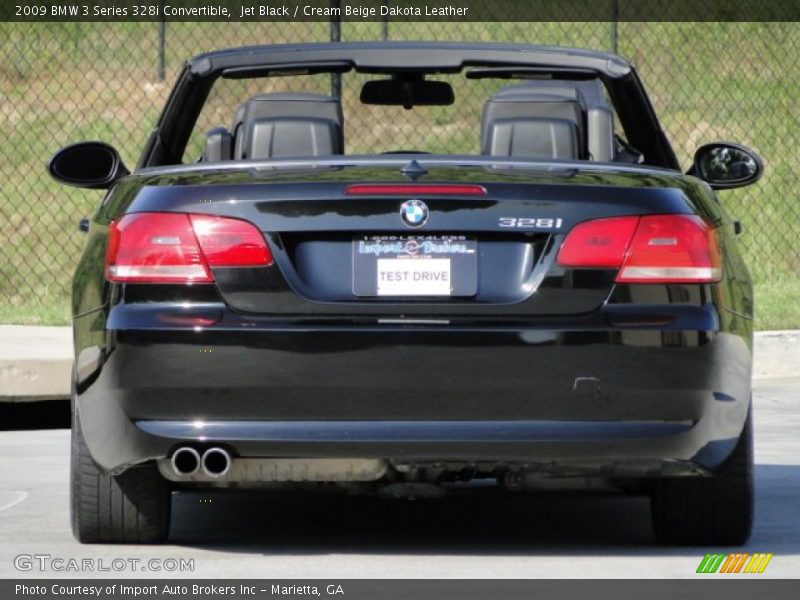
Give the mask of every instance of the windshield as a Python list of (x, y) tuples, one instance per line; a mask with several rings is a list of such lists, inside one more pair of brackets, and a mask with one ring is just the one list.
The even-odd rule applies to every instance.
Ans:
[(253, 160), (357, 154), (406, 153), (462, 154), (564, 161), (641, 162), (643, 157), (621, 137), (617, 116), (601, 79), (568, 80), (539, 73), (530, 75), (480, 69), (454, 74), (431, 74), (406, 77), (348, 72), (241, 78), (217, 78), (198, 117), (182, 157), (182, 163)]

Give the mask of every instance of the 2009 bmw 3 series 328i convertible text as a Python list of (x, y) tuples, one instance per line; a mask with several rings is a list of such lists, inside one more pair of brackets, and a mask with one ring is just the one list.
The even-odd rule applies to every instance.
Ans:
[[(82, 542), (158, 542), (168, 535), (171, 490), (209, 487), (322, 487), (397, 497), (444, 494), (457, 482), (484, 480), (515, 493), (579, 482), (650, 495), (656, 540), (672, 544), (742, 544), (749, 536), (753, 512), (751, 386), (753, 296), (750, 279), (734, 240), (739, 226), (728, 217), (713, 191), (754, 183), (764, 170), (758, 156), (740, 145), (719, 142), (699, 147), (689, 174), (683, 175), (633, 66), (615, 55), (552, 47), (423, 43), (350, 43), (251, 47), (209, 53), (188, 60), (132, 174), (112, 147), (95, 141), (65, 147), (51, 159), (50, 174), (66, 184), (109, 190), (87, 225), (87, 245), (74, 277), (73, 309), (75, 341), (71, 491), (74, 534)], [(330, 89), (361, 90), (337, 98)]]

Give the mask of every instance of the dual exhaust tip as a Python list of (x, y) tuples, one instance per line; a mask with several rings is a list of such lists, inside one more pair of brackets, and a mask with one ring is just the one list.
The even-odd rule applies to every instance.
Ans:
[(231, 456), (225, 449), (218, 447), (213, 447), (206, 450), (201, 455), (195, 448), (185, 446), (177, 449), (172, 455), (171, 464), (173, 471), (179, 476), (191, 476), (196, 474), (200, 471), (209, 478), (219, 478), (224, 476), (229, 472), (232, 462)]

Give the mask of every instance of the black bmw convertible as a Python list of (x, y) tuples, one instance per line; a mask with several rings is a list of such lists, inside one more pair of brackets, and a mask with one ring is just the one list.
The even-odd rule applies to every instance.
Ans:
[[(311, 44), (237, 48), (200, 55), (186, 62), (132, 173), (112, 146), (96, 141), (66, 146), (51, 159), (49, 173), (64, 184), (108, 190), (87, 223), (87, 244), (75, 274), (72, 307), (75, 346), (71, 485), (73, 532), (81, 542), (159, 542), (169, 534), (171, 491), (195, 488), (318, 488), (390, 496), (436, 496), (477, 482), (521, 494), (579, 482), (651, 496), (655, 538), (667, 544), (742, 544), (750, 534), (753, 510), (751, 395), (753, 291), (736, 242), (739, 226), (727, 215), (715, 191), (755, 183), (764, 171), (758, 155), (740, 145), (724, 142), (702, 145), (684, 175), (633, 66), (615, 55), (554, 46), (418, 43)], [(469, 113), (460, 92), (470, 83), (491, 90), (474, 113), (474, 149), (450, 155), (428, 146), (425, 125), (405, 135), (403, 144), (419, 133), (420, 147), (403, 147), (385, 134), (385, 153), (347, 153), (365, 132), (390, 131), (395, 117), (370, 122), (373, 106), (386, 115)], [(307, 91), (306, 78), (332, 80), (334, 94)], [(215, 90), (233, 81), (241, 96), (220, 105)], [(342, 106), (341, 80), (360, 93)]]

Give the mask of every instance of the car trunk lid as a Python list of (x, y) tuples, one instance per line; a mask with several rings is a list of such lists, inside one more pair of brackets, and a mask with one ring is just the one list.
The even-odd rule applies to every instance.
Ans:
[[(603, 304), (613, 288), (615, 271), (606, 269), (565, 269), (556, 264), (555, 256), (565, 234), (579, 221), (624, 215), (697, 212), (686, 189), (692, 185), (669, 171), (597, 165), (527, 165), (487, 162), (466, 164), (394, 158), (389, 160), (300, 162), (257, 167), (164, 169), (149, 173), (127, 211), (169, 211), (213, 214), (246, 219), (263, 231), (276, 261), (270, 268), (214, 268), (215, 283), (227, 304), (241, 311), (272, 315), (495, 316), (564, 315), (590, 312)], [(425, 213), (417, 227), (405, 218), (407, 210)], [(353, 186), (367, 186), (362, 193), (352, 194)], [(468, 187), (442, 193), (453, 185)]]

